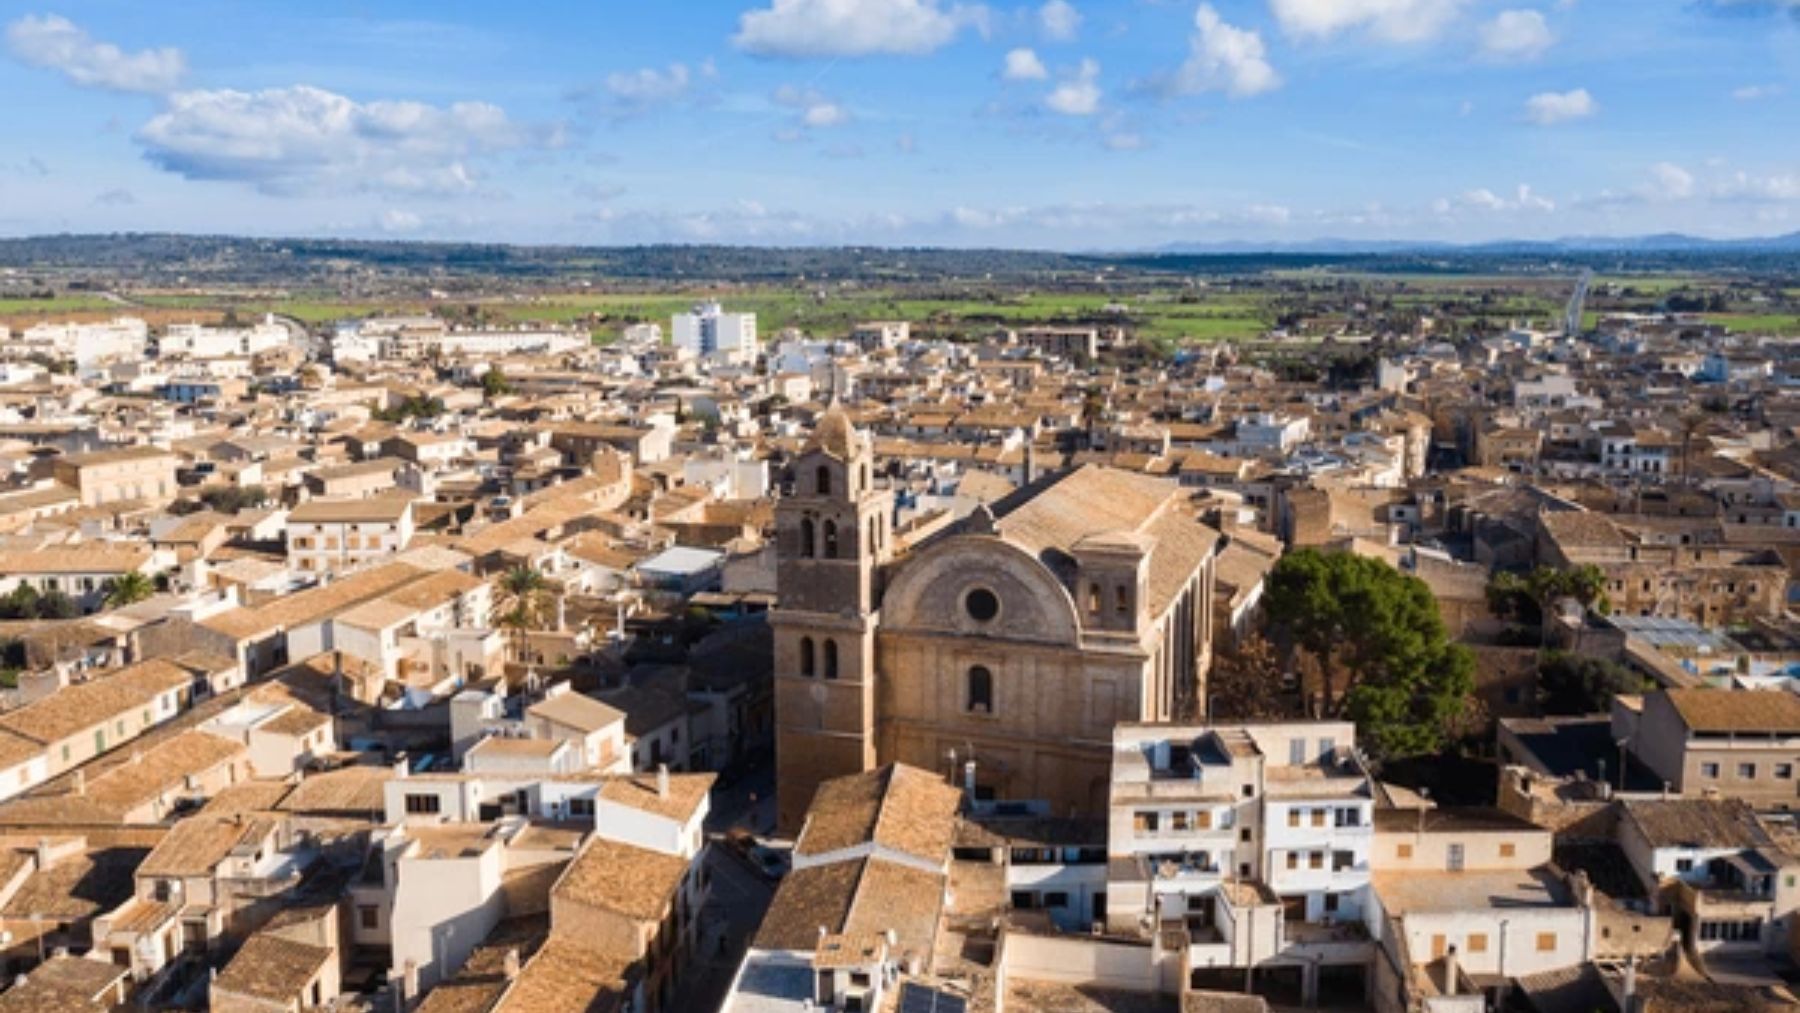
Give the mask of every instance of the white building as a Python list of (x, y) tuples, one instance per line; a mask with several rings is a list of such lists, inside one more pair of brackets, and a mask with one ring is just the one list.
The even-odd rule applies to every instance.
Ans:
[(672, 335), (675, 346), (703, 358), (735, 363), (753, 363), (758, 355), (757, 319), (753, 313), (725, 313), (717, 302), (697, 304), (691, 312), (674, 314), (672, 318)]
[(273, 315), (266, 315), (263, 322), (247, 327), (212, 327), (195, 324), (173, 324), (168, 327), (157, 344), (160, 357), (180, 356), (205, 359), (238, 356), (252, 356), (284, 345), (289, 340), (286, 327), (276, 322)]
[(1108, 824), (1105, 922), (1113, 931), (1183, 937), (1197, 987), (1218, 987), (1212, 976), (1241, 979), (1243, 969), (1298, 975), (1303, 995), (1316, 995), (1322, 969), (1341, 968), (1353, 974), (1368, 963), (1372, 951), (1369, 933), (1360, 925), (1368, 907), (1375, 785), (1353, 748), (1355, 729), (1349, 722), (1292, 723), (1211, 727), (1123, 724), (1115, 728)]
[(341, 573), (393, 557), (406, 548), (413, 535), (412, 501), (408, 495), (390, 495), (339, 500), (314, 499), (301, 504), (289, 513), (287, 521), (287, 552), (290, 568), (306, 573)]

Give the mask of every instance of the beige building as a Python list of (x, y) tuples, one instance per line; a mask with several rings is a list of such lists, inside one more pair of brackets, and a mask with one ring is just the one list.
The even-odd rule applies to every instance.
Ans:
[(414, 533), (411, 495), (403, 494), (341, 500), (311, 500), (296, 507), (289, 515), (287, 523), (287, 550), (290, 567), (304, 573), (341, 573), (391, 558), (406, 548)]
[(1674, 791), (1686, 796), (1718, 795), (1747, 801), (1761, 809), (1793, 807), (1800, 798), (1800, 699), (1783, 690), (1742, 690), (1707, 688), (1678, 688), (1649, 693), (1640, 698), (1615, 698), (1612, 710), (1612, 736)]
[(151, 446), (133, 446), (66, 456), (55, 461), (53, 474), (56, 481), (77, 491), (84, 507), (135, 500), (158, 504), (171, 502), (179, 494), (176, 476), (177, 457), (169, 451)]
[(1200, 522), (1186, 494), (1173, 482), (1092, 466), (1064, 475), (996, 515), (983, 507), (963, 523), (914, 542), (893, 529), (892, 494), (874, 487), (871, 445), (836, 408), (825, 415), (796, 465), (796, 489), (777, 506), (779, 606), (774, 611), (779, 822), (796, 827), (820, 781), (896, 761), (938, 771), (970, 763), (977, 798), (1045, 799), (1057, 813), (1106, 811), (1112, 726), (1121, 721), (1166, 721), (1188, 711), (1201, 698), (1212, 638), (1211, 604), (1218, 533)]

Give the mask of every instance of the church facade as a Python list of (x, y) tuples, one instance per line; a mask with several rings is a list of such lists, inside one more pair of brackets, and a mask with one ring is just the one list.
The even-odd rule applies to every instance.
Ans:
[(820, 781), (898, 761), (975, 783), (977, 798), (1045, 800), (1056, 815), (1105, 813), (1115, 723), (1167, 721), (1198, 712), (1211, 653), (1211, 601), (1219, 533), (1202, 523), (1187, 493), (1172, 481), (1090, 465), (1031, 486), (947, 529), (916, 540), (893, 530), (893, 496), (874, 485), (872, 447), (839, 410), (828, 411), (796, 463), (793, 493), (776, 505), (779, 603), (773, 611), (778, 813), (782, 828), (796, 831)]

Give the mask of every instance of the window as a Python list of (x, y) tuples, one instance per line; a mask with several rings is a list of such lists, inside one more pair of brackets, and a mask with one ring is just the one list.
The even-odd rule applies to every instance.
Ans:
[(1131, 609), (1131, 596), (1129, 586), (1120, 583), (1115, 589), (1115, 611), (1121, 614), (1128, 614)]
[(966, 595), (964, 603), (966, 613), (973, 619), (979, 622), (989, 622), (997, 616), (999, 605), (997, 597), (992, 591), (985, 588), (975, 588)]
[(1545, 953), (1554, 952), (1557, 947), (1557, 934), (1552, 932), (1541, 932), (1536, 934), (1535, 945), (1537, 952)]
[(1101, 610), (1102, 594), (1100, 585), (1096, 583), (1090, 583), (1088, 591), (1088, 610), (1090, 614), (1098, 614)]
[(1335, 913), (1339, 910), (1340, 902), (1339, 894), (1327, 892), (1322, 896), (1323, 906), (1323, 911), (1328, 914)]
[(359, 923), (363, 929), (374, 930), (379, 928), (379, 908), (373, 905), (359, 905), (358, 910)]
[(1289, 764), (1298, 766), (1305, 764), (1305, 748), (1306, 744), (1303, 739), (1294, 739), (1289, 742)]
[(1737, 766), (1737, 774), (1738, 778), (1747, 780), (1756, 778), (1756, 765), (1753, 763), (1739, 763)]
[(836, 680), (839, 676), (839, 661), (836, 640), (827, 638), (824, 642), (823, 657), (824, 678), (828, 680)]
[(1510, 858), (1515, 857), (1516, 847), (1513, 843), (1508, 842), (1499, 844), (1499, 855), (1503, 858)]
[(1678, 858), (1675, 862), (1675, 868), (1678, 873), (1686, 873), (1692, 870), (1694, 864), (1692, 858)]
[(1702, 777), (1709, 779), (1718, 779), (1720, 772), (1720, 767), (1719, 763), (1709, 762), (1700, 764), (1700, 772)]
[(1289, 870), (1296, 870), (1298, 867), (1298, 853), (1290, 850), (1286, 855), (1286, 868)]
[(821, 465), (815, 471), (815, 490), (817, 495), (822, 496), (831, 495), (832, 487), (831, 473), (828, 467)]
[(1152, 811), (1142, 811), (1134, 814), (1134, 831), (1141, 833), (1156, 833), (1159, 829), (1159, 813)]
[(1785, 780), (1793, 779), (1793, 765), (1790, 763), (1778, 763), (1773, 766), (1774, 778)]
[(1194, 819), (1194, 825), (1196, 829), (1205, 830), (1212, 828), (1212, 812), (1203, 810), (1196, 813)]
[(1399, 843), (1396, 849), (1396, 857), (1400, 859), (1410, 859), (1413, 855), (1413, 846), (1409, 843)]
[(1289, 808), (1287, 815), (1287, 825), (1291, 828), (1296, 828), (1301, 826), (1302, 816), (1301, 810), (1297, 808)]
[(1324, 852), (1318, 851), (1309, 852), (1308, 867), (1315, 870), (1324, 869)]
[(1252, 831), (1249, 827), (1245, 827), (1240, 830), (1240, 842), (1248, 843), (1252, 841)]
[(837, 527), (834, 521), (826, 520), (823, 524), (823, 557), (827, 559), (838, 559), (839, 544)]
[(802, 676), (810, 678), (816, 676), (815, 644), (811, 637), (803, 637), (800, 642), (800, 668)]
[(972, 666), (967, 673), (967, 707), (968, 712), (985, 714), (993, 712), (993, 680), (991, 672), (984, 666)]
[(1047, 908), (1067, 908), (1069, 904), (1069, 898), (1067, 892), (1052, 891), (1043, 894), (1043, 906)]
[(434, 794), (409, 794), (404, 795), (404, 811), (409, 814), (436, 814), (440, 812), (441, 802), (440, 798)]
[(799, 555), (803, 558), (812, 558), (815, 553), (816, 532), (814, 522), (809, 518), (802, 518), (800, 525), (800, 538)]
[(1336, 809), (1335, 825), (1340, 828), (1361, 826), (1361, 812), (1359, 808), (1350, 807)]
[(1469, 953), (1485, 953), (1487, 949), (1487, 936), (1483, 933), (1471, 933), (1466, 940), (1466, 948)]
[(1350, 851), (1340, 851), (1332, 852), (1332, 871), (1337, 872), (1346, 871), (1354, 866), (1354, 853)]
[(1314, 827), (1322, 827), (1326, 826), (1328, 810), (1321, 808), (1311, 810), (1311, 825)]
[(1335, 756), (1335, 743), (1334, 739), (1328, 738), (1323, 738), (1319, 740), (1319, 758), (1321, 762), (1328, 762)]

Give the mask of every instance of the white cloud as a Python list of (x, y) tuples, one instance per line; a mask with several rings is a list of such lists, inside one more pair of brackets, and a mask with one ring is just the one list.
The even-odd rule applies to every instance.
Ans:
[(1098, 82), (1100, 64), (1089, 57), (1082, 60), (1075, 74), (1058, 85), (1045, 99), (1046, 107), (1057, 113), (1072, 116), (1088, 116), (1098, 111), (1102, 95)]
[(1491, 59), (1506, 61), (1526, 61), (1538, 58), (1554, 44), (1556, 39), (1543, 15), (1536, 10), (1517, 9), (1502, 11), (1480, 28), (1480, 43), (1482, 52)]
[(629, 71), (613, 72), (606, 77), (604, 84), (605, 90), (622, 105), (635, 109), (639, 109), (675, 101), (686, 95), (692, 83), (692, 74), (685, 64), (676, 61), (663, 70), (652, 67)]
[(1083, 17), (1075, 6), (1067, 0), (1048, 0), (1038, 10), (1039, 24), (1044, 35), (1051, 40), (1063, 42), (1071, 41), (1076, 37)]
[[(1552, 212), (1557, 207), (1554, 201), (1537, 193), (1528, 184), (1519, 184), (1511, 196), (1504, 196), (1486, 188), (1477, 188), (1465, 192), (1454, 202), (1454, 206), (1473, 211), (1494, 213), (1520, 211), (1527, 212)], [(1453, 207), (1452, 201), (1440, 199), (1432, 204), (1433, 212), (1441, 215), (1449, 213)]]
[(416, 213), (398, 209), (386, 209), (377, 217), (376, 226), (380, 232), (394, 234), (404, 234), (418, 231), (423, 226), (423, 219)]
[[(849, 110), (839, 103), (828, 98), (816, 90), (784, 85), (776, 90), (772, 98), (776, 104), (799, 111), (799, 124), (808, 128), (828, 128), (842, 125), (852, 119)], [(798, 140), (797, 136), (790, 139)]]
[(1584, 87), (1564, 92), (1543, 92), (1532, 96), (1526, 101), (1525, 113), (1527, 119), (1540, 125), (1553, 125), (1589, 117), (1598, 112), (1598, 104)]
[(1233, 97), (1249, 97), (1279, 88), (1283, 80), (1267, 59), (1265, 45), (1258, 31), (1238, 28), (1223, 21), (1210, 3), (1201, 3), (1195, 14), (1196, 30), (1190, 40), (1190, 53), (1180, 68), (1166, 83), (1166, 89), (1182, 95), (1205, 91), (1222, 91)]
[(1800, 175), (1785, 173), (1769, 175), (1756, 175), (1740, 170), (1717, 182), (1712, 189), (1713, 196), (1723, 200), (1756, 202), (1769, 201), (1778, 202), (1800, 200)]
[(748, 11), (740, 16), (738, 30), (731, 40), (737, 48), (757, 55), (796, 58), (887, 54), (916, 55), (928, 54), (951, 42), (964, 28), (984, 26), (988, 16), (984, 6), (942, 6), (938, 0), (772, 0), (770, 7)]
[(1734, 99), (1740, 101), (1753, 101), (1778, 96), (1786, 90), (1779, 84), (1756, 84), (1743, 86), (1733, 90), (1731, 94)]
[(55, 69), (77, 85), (126, 92), (161, 94), (175, 89), (186, 72), (185, 55), (178, 49), (166, 47), (127, 53), (115, 45), (94, 40), (84, 29), (57, 15), (22, 17), (7, 26), (8, 49), (17, 60), (33, 66)]
[(1400, 43), (1421, 41), (1437, 36), (1459, 11), (1465, 0), (1270, 0), (1271, 12), (1284, 32), (1299, 38), (1324, 39), (1348, 30), (1365, 30), (1377, 40)]
[(296, 86), (251, 92), (212, 90), (181, 92), (169, 97), (167, 108), (147, 122), (135, 135), (149, 162), (190, 179), (246, 182), (270, 193), (290, 193), (326, 186), (426, 193), (468, 192), (476, 187), (476, 175), (464, 162), (473, 156), (557, 142), (553, 133), (515, 123), (496, 105), (466, 101), (442, 107), (407, 101), (359, 102), (316, 87)]
[(1048, 78), (1048, 71), (1033, 49), (1020, 47), (1009, 51), (1005, 56), (1003, 76), (1006, 80), (1020, 81), (1027, 80), (1042, 80)]
[(1654, 199), (1669, 200), (1684, 199), (1691, 196), (1695, 189), (1695, 180), (1692, 174), (1680, 166), (1670, 162), (1661, 162), (1651, 167), (1651, 183), (1647, 194)]

